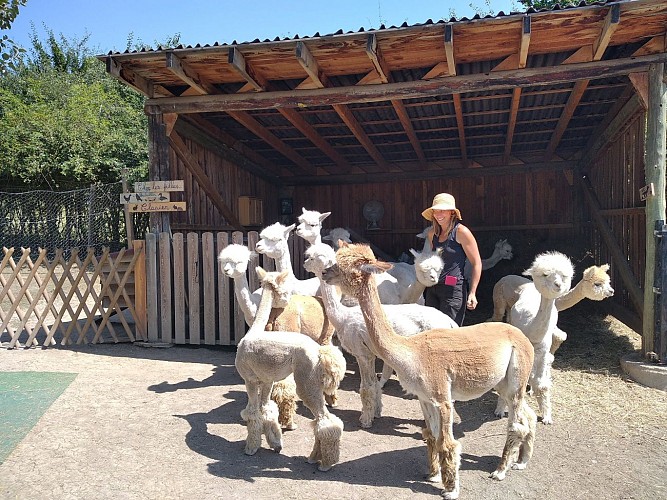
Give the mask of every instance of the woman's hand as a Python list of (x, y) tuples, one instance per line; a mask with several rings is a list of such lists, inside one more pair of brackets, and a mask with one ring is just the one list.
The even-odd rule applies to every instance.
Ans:
[(470, 310), (474, 310), (477, 306), (478, 302), (475, 293), (469, 293), (467, 300), (466, 307)]

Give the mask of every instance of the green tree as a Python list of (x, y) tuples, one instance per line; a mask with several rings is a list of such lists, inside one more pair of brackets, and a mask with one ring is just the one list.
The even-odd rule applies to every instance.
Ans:
[[(526, 9), (531, 8), (538, 10), (542, 9), (546, 9), (550, 10), (554, 8), (557, 4), (562, 7), (566, 6), (577, 5), (582, 1), (580, 0), (518, 0)], [(595, 3), (598, 0), (585, 0), (587, 4)]]
[[(0, 75), (8, 70), (14, 68), (14, 61), (24, 52), (22, 48), (16, 45), (14, 41), (10, 39), (8, 35), (2, 34), (0, 37)], [(28, 0), (0, 0), (0, 32), (9, 29), (11, 25), (18, 15), (20, 6), (25, 6)]]
[(147, 120), (143, 110), (143, 96), (107, 75), (103, 63), (96, 59), (87, 47), (87, 37), (81, 40), (69, 40), (48, 30), (46, 40), (39, 40), (33, 30), (32, 47), (13, 70), (0, 77), (0, 183), (39, 188), (64, 189), (99, 182), (107, 183), (119, 180), (123, 167), (130, 169), (132, 180), (145, 178), (147, 171)]

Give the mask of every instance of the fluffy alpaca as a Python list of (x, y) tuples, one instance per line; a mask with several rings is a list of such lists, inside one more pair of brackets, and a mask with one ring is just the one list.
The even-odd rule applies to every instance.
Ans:
[(308, 459), (309, 463), (319, 463), (318, 470), (327, 471), (339, 460), (340, 443), (343, 427), (342, 421), (327, 410), (323, 393), (332, 394), (338, 387), (345, 373), (346, 365), (341, 350), (331, 345), (321, 346), (308, 337), (296, 332), (276, 331), (269, 333), (264, 330), (275, 300), (282, 300), (272, 292), (273, 287), (264, 286), (272, 280), (283, 280), (288, 278), (288, 273), (268, 273), (258, 266), (257, 271), (263, 283), (263, 293), (253, 325), (237, 346), (235, 365), (238, 372), (244, 380), (248, 396), (248, 405), (245, 411), (248, 432), (244, 452), (249, 455), (255, 454), (261, 445), (261, 437), (263, 433), (270, 447), (279, 452), (282, 448), (282, 435), (275, 405), (269, 398), (273, 384), (293, 374), (298, 395), (315, 418), (314, 424), (315, 444)]
[[(563, 295), (557, 298), (555, 304), (558, 312), (569, 308), (586, 298), (597, 302), (614, 295), (614, 291), (610, 283), (611, 279), (608, 273), (609, 265), (605, 264), (601, 266), (591, 266), (583, 272), (582, 280), (578, 282), (576, 286)], [(493, 296), (494, 312), (490, 321), (502, 321), (505, 316), (518, 299), (522, 288), (531, 281), (523, 276), (509, 275), (500, 279), (493, 288)], [(567, 338), (567, 334), (557, 326), (552, 334), (551, 354), (555, 353), (558, 348)]]
[(513, 468), (520, 469), (525, 467), (532, 453), (537, 418), (525, 401), (525, 390), (533, 360), (533, 347), (520, 330), (504, 323), (486, 323), (454, 329), (432, 329), (410, 337), (402, 337), (394, 332), (382, 308), (372, 274), (386, 271), (391, 265), (377, 260), (367, 245), (342, 245), (336, 254), (336, 264), (323, 272), (323, 278), (327, 283), (339, 285), (344, 291), (357, 297), (367, 326), (367, 340), (371, 350), (394, 367), (404, 389), (419, 398), (426, 424), (423, 433), (427, 443), (430, 478), (434, 478), (439, 472), (444, 488), (443, 497), (450, 499), (459, 498), (459, 473), (461, 446), (454, 438), (452, 430), (452, 400), (468, 400), (477, 398), (494, 388), (510, 406), (507, 436), (499, 465), (492, 474), (495, 479), (502, 480), (518, 452), (518, 459)]
[[(530, 267), (523, 274), (531, 277), (533, 281), (523, 286), (518, 299), (510, 310), (508, 320), (511, 325), (518, 327), (531, 342), (535, 351), (533, 367), (530, 376), (530, 384), (535, 394), (544, 424), (552, 424), (551, 403), (551, 367), (554, 357), (550, 351), (552, 342), (552, 333), (557, 325), (558, 313), (555, 304), (557, 298), (563, 296), (570, 288), (574, 270), (570, 259), (560, 252), (546, 252), (537, 256)], [(495, 413), (501, 417), (505, 410), (505, 402), (499, 398)]]
[[(368, 348), (366, 327), (360, 307), (346, 307), (338, 301), (336, 287), (323, 282), (321, 287), (323, 299), (327, 314), (336, 329), (336, 334), (343, 349), (353, 355), (358, 363), (360, 375), (360, 391), (362, 410), (360, 418), (361, 426), (365, 428), (371, 427), (374, 419), (381, 415), (382, 403), (382, 386), (392, 376), (393, 368), (385, 362), (381, 379), (378, 383), (375, 371), (375, 354)], [(401, 335), (408, 336), (436, 327), (453, 328), (458, 326), (449, 316), (434, 308), (413, 304), (383, 305), (382, 306), (395, 331)], [(305, 268), (320, 278), (324, 270), (335, 264), (335, 251), (326, 244), (312, 245), (306, 252)]]
[(351, 244), (350, 233), (347, 229), (341, 227), (337, 227), (330, 230), (329, 234), (321, 238), (324, 241), (330, 241), (334, 249), (337, 250), (338, 248), (338, 241), (341, 240)]
[(445, 264), (441, 258), (442, 248), (438, 248), (434, 253), (430, 248), (421, 252), (410, 249), (411, 254), (415, 257), (414, 264), (410, 264), (402, 262), (393, 263), (393, 266), (387, 273), (395, 278), (400, 288), (399, 302), (404, 304), (417, 303), (424, 304), (423, 293), (426, 288), (437, 284), (441, 272)]
[(302, 207), (302, 215), (298, 217), (299, 224), (296, 229), (296, 234), (307, 241), (310, 245), (322, 242), (321, 234), (322, 223), (332, 212), (319, 213), (321, 212), (308, 210)]
[[(291, 294), (291, 287), (285, 287), (282, 282), (274, 281), (265, 283), (265, 286), (272, 284), (277, 287), (273, 292), (288, 297), (285, 307), (274, 307), (264, 330), (275, 331), (295, 331), (307, 335), (321, 345), (330, 344), (334, 331), (333, 325), (327, 319), (321, 299)], [(247, 325), (252, 326), (262, 294), (262, 288), (250, 293), (246, 272), (253, 253), (246, 247), (238, 244), (231, 244), (224, 248), (218, 256), (220, 266), (225, 275), (233, 279), (235, 296), (243, 312)], [(293, 380), (289, 378), (275, 384), (271, 398), (277, 403), (279, 410), (279, 420), (283, 428), (296, 429), (293, 419), (296, 409), (296, 394)], [(332, 397), (327, 394), (327, 403), (335, 407), (337, 398), (335, 393)]]
[(274, 259), (277, 271), (287, 271), (295, 294), (307, 296), (315, 296), (319, 294), (319, 280), (315, 278), (304, 280), (298, 280), (294, 274), (288, 244), (289, 233), (294, 229), (295, 225), (285, 226), (277, 222), (265, 228), (260, 233), (260, 238), (255, 247), (256, 251), (269, 257)]
[[(483, 271), (494, 267), (499, 262), (504, 259), (511, 260), (513, 257), (513, 251), (511, 246), (506, 239), (502, 239), (496, 242), (492, 255), (486, 259), (482, 259), (482, 269)], [(472, 266), (470, 262), (467, 258), (464, 269), (464, 274), (468, 284), (471, 280)]]

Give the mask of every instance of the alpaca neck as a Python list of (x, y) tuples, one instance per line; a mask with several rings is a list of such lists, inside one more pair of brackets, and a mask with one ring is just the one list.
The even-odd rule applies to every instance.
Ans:
[(245, 273), (242, 275), (234, 278), (234, 289), (237, 301), (244, 315), (246, 323), (250, 326), (252, 325), (257, 312), (257, 308), (258, 306), (257, 301), (253, 301), (253, 296), (249, 289), (249, 285)]
[[(533, 334), (528, 336), (532, 343), (535, 344), (547, 337), (551, 338), (552, 322), (554, 318), (553, 318), (555, 299), (551, 299), (541, 296), (539, 308), (535, 316), (530, 324), (530, 330)], [(533, 335), (538, 333), (539, 337)], [(555, 320), (552, 325), (555, 326)]]
[(263, 333), (270, 318), (273, 305), (273, 293), (270, 289), (262, 288), (262, 292), (260, 302), (250, 328), (246, 335), (246, 336), (251, 333)]
[(294, 275), (293, 269), (292, 265), (289, 251), (286, 242), (285, 247), (283, 252), (276, 258), (274, 258), (276, 267), (276, 271), (280, 272), (289, 271), (290, 275)]
[(584, 288), (585, 284), (583, 279), (576, 286), (560, 297), (556, 298), (555, 304), (558, 311), (561, 311), (572, 307), (585, 298), (585, 293)]
[(406, 304), (417, 303), (419, 299), (422, 295), (426, 287), (420, 281), (416, 280), (408, 286), (407, 291), (402, 302)]
[(405, 361), (405, 352), (401, 348), (405, 343), (405, 338), (400, 336), (395, 333), (390, 324), (382, 307), (376, 285), (372, 275), (368, 275), (366, 282), (362, 285), (361, 294), (357, 297), (366, 325), (371, 349), (374, 353), (392, 366), (396, 367), (402, 365), (401, 360)]
[(489, 258), (485, 259), (482, 260), (482, 270), (486, 270), (492, 268), (502, 259), (500, 251), (496, 248), (493, 253)]
[(346, 311), (347, 307), (340, 302), (340, 298), (336, 286), (327, 284), (322, 278), (320, 273), (318, 277), (320, 280), (320, 286), (321, 296), (327, 317), (331, 322), (336, 330), (340, 331), (344, 330), (344, 325), (347, 316)]

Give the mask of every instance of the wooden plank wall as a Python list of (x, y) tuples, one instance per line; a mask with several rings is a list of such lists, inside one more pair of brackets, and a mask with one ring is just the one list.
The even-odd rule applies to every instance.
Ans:
[[(259, 238), (257, 232), (252, 231), (247, 233), (238, 232), (198, 233), (176, 233), (171, 236), (167, 233), (157, 235), (150, 233), (146, 235), (146, 257), (148, 273), (146, 278), (148, 329), (147, 336), (149, 341), (193, 345), (219, 345), (228, 346), (237, 344), (247, 330), (243, 314), (235, 298), (233, 282), (223, 274), (217, 262), (217, 255), (230, 243), (247, 245), (252, 249)], [(274, 269), (273, 260), (256, 254), (248, 267), (248, 285), (254, 290), (260, 286), (254, 268), (259, 265), (270, 271)]]
[[(645, 253), (646, 249), (645, 204), (639, 197), (639, 189), (645, 184), (644, 161), (645, 114), (639, 114), (634, 117), (598, 154), (592, 166), (589, 176), (592, 185), (597, 193), (602, 211), (627, 259), (640, 287), (644, 286)], [(594, 228), (590, 228), (587, 234), (596, 262), (611, 262), (611, 254), (602, 242), (600, 236)], [(612, 265), (610, 272), (616, 292), (613, 301), (638, 315), (637, 320), (640, 321), (641, 315), (634, 308), (628, 294), (620, 285), (620, 278)]]

